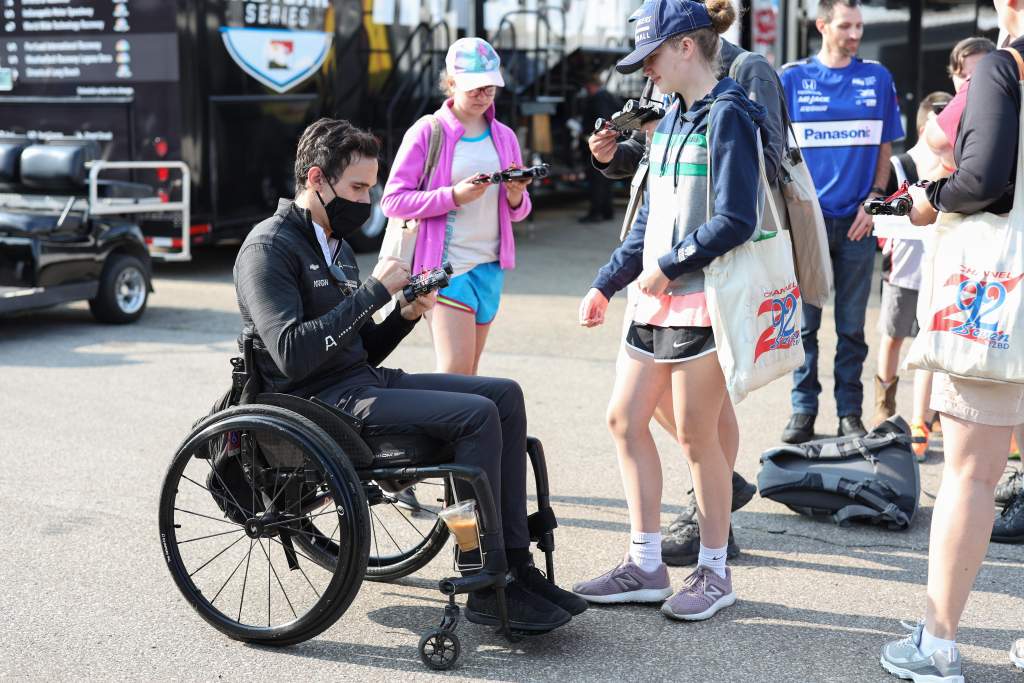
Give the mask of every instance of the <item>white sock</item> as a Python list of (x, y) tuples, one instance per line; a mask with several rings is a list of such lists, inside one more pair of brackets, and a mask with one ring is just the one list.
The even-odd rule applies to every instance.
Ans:
[(633, 563), (640, 567), (643, 571), (650, 572), (656, 570), (662, 563), (661, 544), (662, 536), (660, 532), (647, 533), (633, 531), (631, 535), (631, 540), (629, 548), (629, 556)]
[(700, 546), (697, 564), (705, 566), (712, 570), (718, 575), (724, 579), (726, 575), (726, 565), (727, 545), (720, 548), (708, 548), (702, 542)]
[(919, 649), (924, 656), (929, 657), (937, 651), (947, 651), (950, 655), (950, 661), (956, 660), (956, 640), (947, 640), (935, 637), (925, 628), (923, 631)]

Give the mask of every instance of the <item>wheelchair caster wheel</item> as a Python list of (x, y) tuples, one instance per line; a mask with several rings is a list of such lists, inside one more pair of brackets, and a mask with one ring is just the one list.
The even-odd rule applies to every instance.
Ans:
[(422, 662), (429, 668), (435, 670), (447, 670), (453, 667), (459, 657), (461, 648), (459, 639), (454, 632), (441, 629), (433, 629), (422, 636), (419, 643), (419, 652)]

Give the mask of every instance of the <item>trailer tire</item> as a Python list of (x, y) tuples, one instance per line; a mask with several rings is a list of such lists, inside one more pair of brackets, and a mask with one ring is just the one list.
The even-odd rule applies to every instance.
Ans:
[(89, 301), (89, 307), (94, 317), (101, 322), (115, 324), (124, 324), (133, 322), (139, 319), (146, 309), (150, 285), (149, 273), (142, 261), (136, 257), (126, 254), (112, 254), (107, 260), (102, 273), (97, 296)]

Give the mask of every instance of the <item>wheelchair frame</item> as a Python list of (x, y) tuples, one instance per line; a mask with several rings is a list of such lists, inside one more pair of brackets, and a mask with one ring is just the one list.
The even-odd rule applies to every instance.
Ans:
[[(232, 389), (220, 408), (237, 407), (227, 418), (248, 418), (257, 430), (264, 421), (272, 429), (270, 417), (289, 420), (306, 448), (327, 442), (335, 444), (351, 466), (339, 468), (343, 479), (355, 474), (356, 481), (347, 481), (348, 487), (360, 490), (349, 505), (367, 505), (362, 486), (371, 481), (421, 481), (431, 478), (452, 478), (469, 484), (477, 501), (482, 567), (477, 573), (443, 578), (437, 588), (449, 598), (438, 626), (424, 633), (418, 646), (421, 659), (427, 667), (437, 670), (450, 669), (456, 662), (462, 649), (455, 632), (461, 613), (454, 596), (491, 587), (496, 591), (499, 625), (495, 631), (514, 643), (520, 636), (510, 626), (505, 591), (508, 580), (508, 567), (500, 533), (499, 518), (486, 474), (481, 468), (451, 463), (415, 465), (356, 467), (352, 461), (359, 443), (372, 453), (369, 445), (358, 435), (359, 422), (338, 409), (321, 402), (288, 395), (264, 395), (288, 400), (266, 404), (259, 403), (255, 390), (258, 380), (249, 374), (252, 362), (250, 341), (245, 346), (243, 358), (233, 358)], [(194, 592), (203, 593), (182, 576), (183, 560), (168, 549), (168, 538), (175, 542), (173, 503), (165, 498), (176, 495), (178, 482), (170, 480), (180, 459), (194, 457), (192, 449), (212, 438), (209, 434), (222, 411), (216, 411), (200, 422), (184, 440), (169, 469), (161, 499), (160, 529), (165, 559), (180, 590), (207, 621), (232, 638), (271, 645), (289, 645), (314, 637), (338, 620), (347, 609), (365, 575), (370, 544), (366, 538), (366, 548), (354, 548), (354, 554), (362, 558), (356, 577), (350, 579), (355, 589), (329, 608), (331, 613), (322, 617), (307, 636), (269, 639), (238, 634), (222, 619), (213, 618), (199, 608)], [(538, 511), (528, 516), (530, 538), (544, 554), (548, 580), (554, 582), (553, 562), (555, 517), (550, 505), (549, 483), (543, 446), (537, 438), (527, 437), (527, 452), (535, 477)], [(277, 527), (290, 571), (299, 568), (298, 559), (285, 528)], [(271, 512), (270, 508), (245, 522), (246, 534), (257, 539), (265, 531), (249, 531), (264, 526), (261, 520)], [(317, 462), (323, 462), (329, 455), (318, 451)], [(239, 440), (244, 441), (250, 432), (242, 431)], [(188, 461), (177, 467), (181, 476)], [(338, 565), (343, 561), (339, 545)], [(320, 562), (298, 553), (312, 562)], [(255, 480), (249, 482), (256, 491)]]

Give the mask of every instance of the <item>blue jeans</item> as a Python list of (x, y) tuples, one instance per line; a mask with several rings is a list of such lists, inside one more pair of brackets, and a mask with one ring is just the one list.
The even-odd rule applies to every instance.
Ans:
[[(833, 271), (835, 288), (835, 322), (838, 341), (834, 367), (834, 391), (838, 416), (862, 416), (863, 388), (861, 381), (862, 368), (868, 352), (864, 334), (866, 308), (871, 286), (876, 240), (869, 235), (857, 242), (846, 237), (855, 216), (839, 218), (826, 218), (825, 222)], [(822, 388), (818, 378), (818, 331), (821, 325), (822, 309), (805, 303), (803, 307), (803, 325), (801, 334), (805, 355), (804, 365), (794, 371), (791, 404), (794, 413), (818, 415), (818, 398)]]

